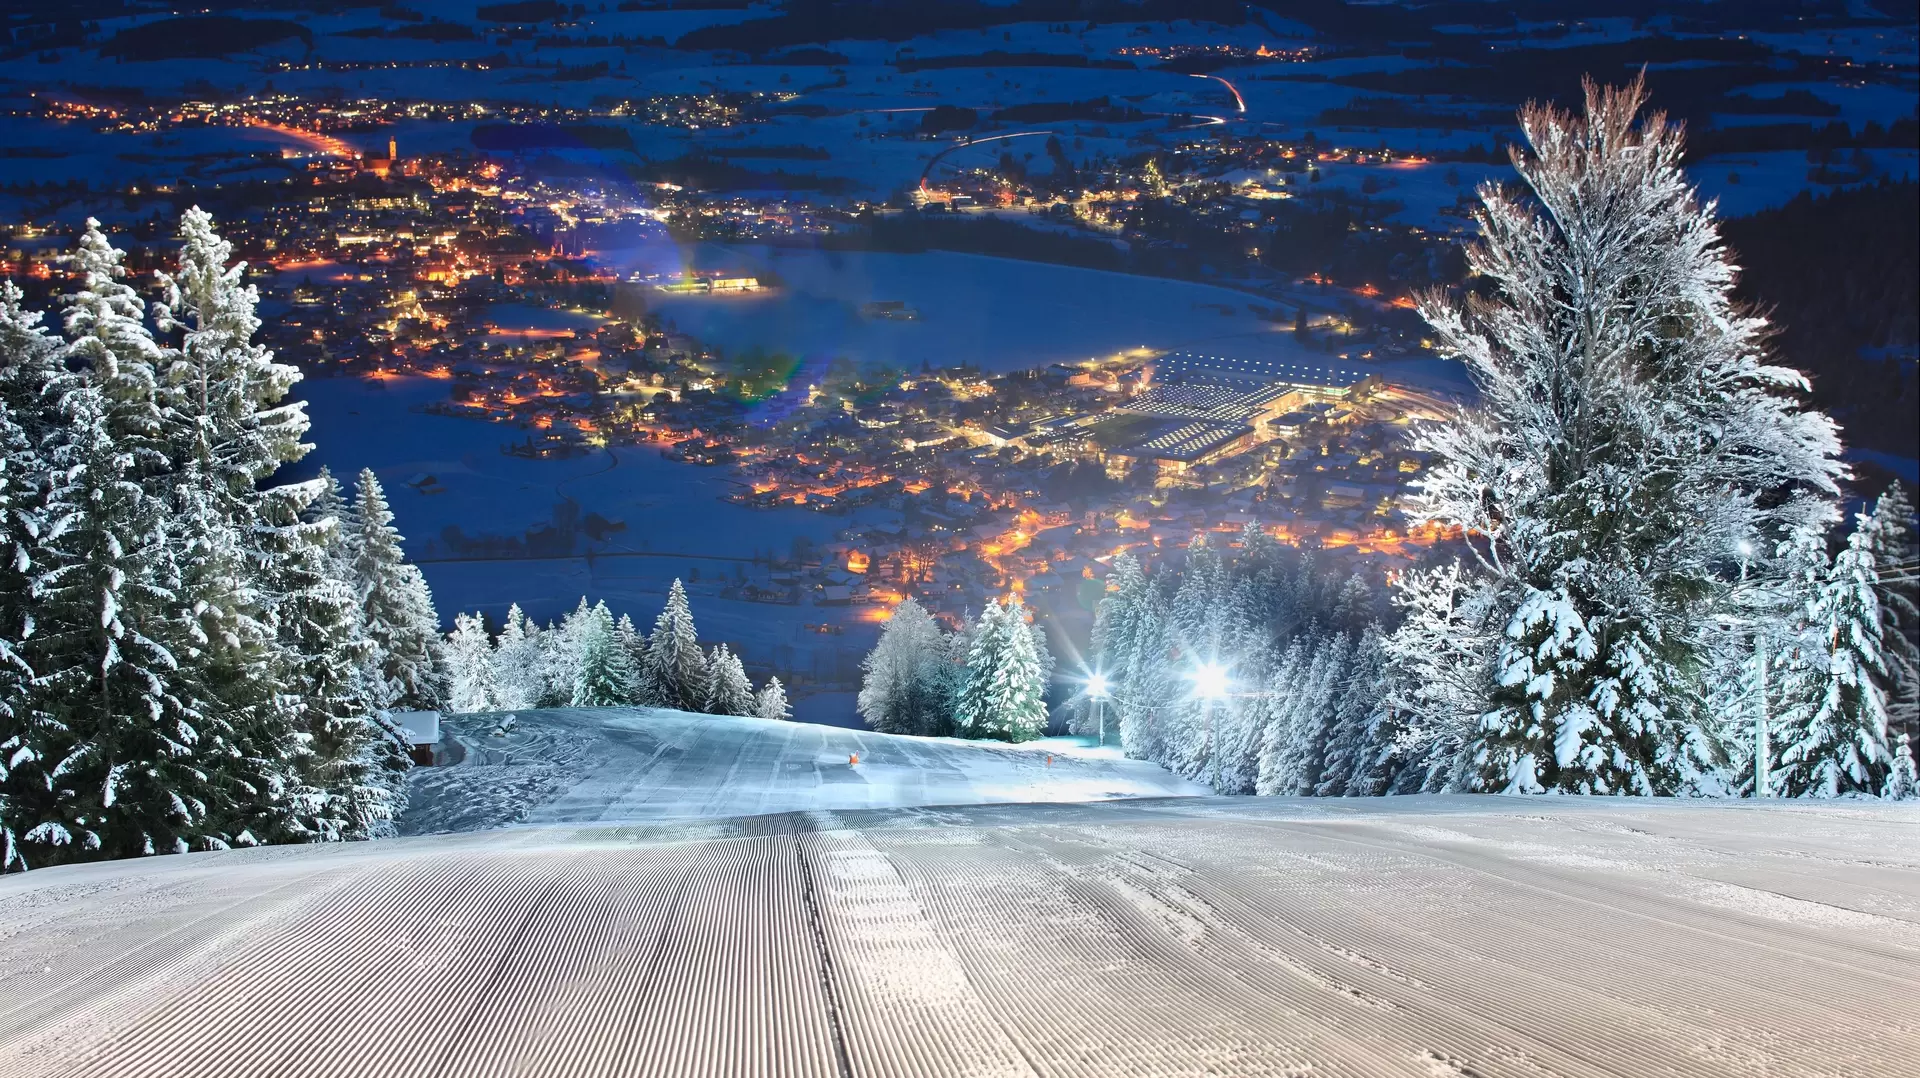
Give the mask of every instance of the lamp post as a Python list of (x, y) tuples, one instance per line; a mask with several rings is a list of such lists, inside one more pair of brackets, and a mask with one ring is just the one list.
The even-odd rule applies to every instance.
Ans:
[(1108, 680), (1103, 673), (1095, 672), (1087, 676), (1085, 692), (1092, 702), (1098, 727), (1098, 744), (1104, 747), (1106, 743), (1104, 703), (1110, 692)]
[(1214, 744), (1214, 702), (1228, 694), (1228, 677), (1225, 668), (1213, 662), (1204, 662), (1193, 672), (1194, 694), (1202, 701), (1205, 730), (1205, 741), (1210, 777), (1209, 785), (1217, 791), (1218, 779), (1218, 759)]
[[(1766, 671), (1767, 658), (1763, 630), (1758, 620), (1749, 620), (1755, 667), (1755, 710), (1754, 795), (1756, 799), (1769, 797), (1770, 793), (1770, 761), (1769, 712), (1767, 696)], [(1740, 584), (1745, 585), (1753, 546), (1743, 538), (1738, 544), (1740, 559)]]

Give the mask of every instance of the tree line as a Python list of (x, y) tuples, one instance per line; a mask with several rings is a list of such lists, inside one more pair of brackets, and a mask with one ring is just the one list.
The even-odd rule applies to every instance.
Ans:
[(378, 479), (364, 471), (351, 502), (328, 474), (309, 482), (265, 485), (278, 469), (308, 453), (305, 406), (287, 396), (300, 375), (255, 342), (257, 298), (207, 214), (194, 207), (182, 217), (178, 267), (158, 280), (163, 299), (149, 306), (124, 279), (123, 258), (91, 218), (68, 262), (76, 290), (58, 298), (51, 329), (11, 282), (0, 283), (0, 867), (8, 871), (71, 861), (272, 843), (368, 838), (387, 832), (404, 803), (405, 743), (388, 714), (434, 704), (440, 697), (437, 626), (424, 578), (405, 559)]
[(589, 606), (584, 596), (575, 610), (559, 621), (540, 627), (513, 604), (498, 631), (492, 633), (480, 615), (460, 613), (447, 639), (448, 709), (457, 713), (500, 712), (526, 708), (648, 706), (708, 714), (786, 719), (792, 715), (783, 685), (773, 676), (756, 691), (738, 655), (724, 642), (705, 652), (701, 649), (688, 596), (680, 579), (675, 580), (650, 633), (639, 631), (627, 614), (615, 619), (603, 601)]

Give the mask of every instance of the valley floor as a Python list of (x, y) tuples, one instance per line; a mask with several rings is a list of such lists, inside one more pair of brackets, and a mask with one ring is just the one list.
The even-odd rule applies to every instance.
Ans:
[(1913, 806), (1423, 797), (1337, 801), (1207, 798), (798, 812), (729, 819), (527, 827), (326, 848), (269, 849), (45, 870), (0, 881), (0, 1075), (147, 1076), (874, 1076), (1464, 1076), (1909, 1075), (1920, 1073), (1920, 820)]

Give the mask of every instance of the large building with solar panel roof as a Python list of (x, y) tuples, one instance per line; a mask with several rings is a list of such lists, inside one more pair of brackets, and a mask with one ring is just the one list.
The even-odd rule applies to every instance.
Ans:
[(1116, 412), (1133, 420), (1121, 420), (1127, 439), (1104, 454), (1110, 467), (1123, 468), (1151, 459), (1167, 474), (1182, 474), (1192, 467), (1222, 460), (1281, 436), (1281, 432), (1297, 433), (1317, 422), (1337, 421), (1341, 411), (1323, 406), (1350, 400), (1356, 388), (1378, 383), (1378, 376), (1349, 365), (1303, 363), (1274, 358), (1227, 357), (1195, 352), (1172, 352), (1154, 361), (1148, 388), (1118, 407)]

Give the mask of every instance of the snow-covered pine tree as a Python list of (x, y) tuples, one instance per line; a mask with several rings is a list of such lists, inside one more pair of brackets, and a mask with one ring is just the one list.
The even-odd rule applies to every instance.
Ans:
[[(1485, 680), (1490, 690), (1464, 703), (1463, 713), (1485, 718), (1466, 746), (1468, 785), (1496, 790), (1658, 794), (1713, 791), (1723, 785), (1714, 719), (1704, 711), (1696, 675), (1740, 545), (1826, 518), (1841, 469), (1834, 426), (1822, 415), (1802, 411), (1790, 394), (1806, 385), (1800, 373), (1762, 363), (1766, 323), (1733, 305), (1734, 268), (1719, 240), (1711, 205), (1701, 206), (1681, 167), (1681, 134), (1658, 114), (1640, 120), (1645, 85), (1638, 81), (1623, 90), (1588, 85), (1584, 118), (1535, 104), (1520, 115), (1532, 152), (1513, 156), (1530, 198), (1484, 184), (1469, 267), (1492, 286), (1488, 297), (1456, 304), (1434, 296), (1420, 306), (1445, 351), (1464, 359), (1480, 391), (1479, 405), (1414, 438), (1415, 447), (1437, 454), (1419, 507), (1428, 518), (1464, 530), (1475, 564), (1465, 604), (1501, 633), (1488, 672), (1445, 672), (1446, 686)], [(1441, 597), (1447, 589), (1416, 583), (1405, 593)]]
[(629, 652), (620, 639), (617, 627), (607, 607), (601, 602), (590, 608), (574, 633), (578, 655), (573, 692), (569, 702), (571, 707), (601, 707), (632, 706), (638, 675)]
[(493, 660), (499, 705), (502, 710), (514, 710), (536, 706), (545, 688), (540, 674), (541, 631), (521, 610), (517, 603), (510, 606), (496, 641)]
[(454, 628), (448, 635), (444, 651), (448, 679), (447, 710), (456, 714), (497, 711), (501, 709), (498, 675), (494, 663), (494, 646), (481, 615), (461, 613), (455, 616)]
[(1311, 793), (1317, 796), (1349, 796), (1378, 794), (1371, 774), (1378, 751), (1371, 743), (1382, 713), (1388, 706), (1387, 655), (1378, 625), (1367, 626), (1355, 647), (1346, 669), (1338, 672), (1339, 688), (1331, 710), (1331, 721), (1325, 737), (1322, 772)]
[(705, 656), (700, 647), (689, 601), (682, 583), (677, 577), (671, 586), (666, 603), (649, 637), (644, 674), (650, 705), (693, 712), (699, 712), (704, 705), (708, 674)]
[(1881, 613), (1883, 655), (1886, 663), (1884, 682), (1890, 734), (1902, 734), (1920, 740), (1920, 604), (1920, 566), (1916, 564), (1911, 522), (1915, 511), (1902, 485), (1896, 480), (1875, 500), (1870, 517), (1871, 547), (1879, 577), (1876, 591)]
[(43, 728), (48, 718), (31, 704), (28, 691), (34, 674), (23, 653), (35, 620), (30, 593), (42, 523), (42, 491), (48, 476), (47, 462), (37, 448), (47, 441), (42, 391), (52, 383), (57, 341), (40, 325), (41, 314), (24, 310), (22, 292), (9, 280), (0, 280), (0, 874), (25, 866), (18, 836), (31, 826), (22, 815), (26, 804), (14, 792), (15, 784), (35, 781), (43, 772), (35, 765), (56, 731)]
[(1334, 600), (1332, 618), (1335, 626), (1349, 632), (1362, 633), (1376, 618), (1376, 595), (1366, 576), (1356, 570), (1344, 581)]
[(380, 723), (367, 697), (364, 672), (369, 666), (373, 648), (359, 628), (357, 603), (349, 583), (335, 572), (341, 562), (334, 551), (340, 522), (330, 516), (302, 522), (306, 534), (285, 549), (276, 575), (283, 590), (276, 621), (279, 638), (290, 661), (285, 677), (296, 707), (295, 726), (304, 736), (306, 750), (301, 759), (301, 780), (306, 798), (303, 824), (317, 841), (361, 840), (386, 832), (405, 803), (399, 780), (408, 762), (398, 746), (397, 733)]
[(790, 720), (793, 715), (783, 686), (777, 677), (771, 675), (755, 697), (753, 714), (759, 718), (777, 720)]
[(1920, 768), (1916, 764), (1915, 748), (1908, 734), (1900, 733), (1893, 748), (1893, 758), (1882, 791), (1882, 797), (1893, 800), (1906, 800), (1920, 797)]
[(1292, 641), (1277, 661), (1263, 693), (1257, 762), (1254, 771), (1254, 791), (1261, 796), (1273, 796), (1286, 791), (1288, 777), (1285, 768), (1287, 750), (1291, 743), (1293, 718), (1311, 670), (1312, 651), (1306, 638), (1302, 635)]
[[(180, 332), (180, 347), (167, 350), (157, 392), (174, 501), (174, 544), (181, 552), (184, 598), (196, 612), (206, 642), (185, 666), (204, 671), (201, 711), (226, 717), (246, 742), (233, 759), (240, 772), (227, 784), (238, 792), (230, 802), (236, 809), (281, 785), (310, 807), (322, 793), (287, 785), (302, 712), (310, 709), (291, 704), (308, 691), (296, 676), (307, 667), (278, 626), (294, 598), (289, 573), (307, 580), (297, 548), (320, 540), (320, 532), (300, 521), (307, 502), (323, 492), (313, 484), (262, 485), (280, 466), (305, 456), (308, 422), (302, 402), (286, 400), (300, 373), (253, 339), (259, 327), (256, 290), (242, 283), (244, 264), (231, 263), (232, 249), (214, 230), (211, 217), (196, 207), (183, 214), (178, 272), (160, 277), (167, 299), (153, 310), (161, 332)], [(270, 804), (232, 830), (263, 839), (271, 829), (307, 830)]]
[(1341, 683), (1351, 658), (1353, 641), (1345, 632), (1336, 632), (1320, 641), (1316, 649), (1301, 707), (1296, 717), (1292, 741), (1288, 748), (1285, 770), (1292, 775), (1292, 794), (1302, 796), (1313, 794), (1323, 773), (1326, 748), (1335, 714)]
[(215, 758), (210, 774), (215, 795), (209, 817), (211, 829), (239, 846), (304, 840), (313, 834), (304, 820), (324, 805), (324, 794), (297, 781), (306, 749), (296, 725), (300, 709), (286, 682), (295, 664), (283, 648), (259, 584), (266, 572), (247, 552), (249, 542), (217, 499), (199, 457), (190, 457), (174, 466), (166, 537), (177, 571), (174, 593), (185, 610), (182, 638), (174, 645), (177, 691), (203, 719), (201, 734), (218, 732), (227, 749)]
[(178, 594), (179, 574), (166, 538), (167, 506), (146, 485), (163, 464), (152, 365), (164, 355), (144, 326), (141, 300), (120, 280), (122, 253), (113, 249), (91, 220), (73, 261), (83, 289), (63, 299), (68, 342), (42, 392), (56, 436), (41, 448), (51, 460), (44, 529), (31, 557), (31, 598), (36, 623), (24, 656), (39, 676), (25, 705), (46, 716), (34, 744), (10, 760), (16, 782), (10, 792), (22, 862), (31, 865), (222, 847), (225, 843), (207, 814), (215, 789), (209, 775), (233, 748), (219, 724), (196, 711), (183, 687), (174, 648), (190, 636), (189, 615)]
[(754, 691), (741, 661), (723, 642), (714, 648), (708, 660), (708, 685), (703, 711), (713, 715), (748, 716), (755, 714), (755, 700)]
[[(1803, 633), (1782, 661), (1781, 709), (1773, 787), (1779, 796), (1828, 798), (1846, 794), (1877, 795), (1893, 762), (1887, 741), (1887, 716), (1879, 678), (1884, 669), (1871, 518), (1863, 513), (1844, 550), (1829, 562), (1821, 549), (1798, 559), (1812, 568)], [(1810, 546), (1823, 542), (1816, 534), (1801, 541)]]
[(955, 724), (962, 736), (1017, 741), (1029, 740), (1043, 732), (1047, 723), (1046, 686), (1040, 657), (1035, 653), (1033, 636), (1026, 626), (1024, 605), (1016, 594), (1001, 602), (990, 603), (975, 625), (967, 667), (967, 679), (959, 700)]
[(902, 601), (883, 625), (878, 641), (862, 662), (863, 678), (855, 707), (870, 727), (879, 732), (924, 735), (933, 733), (945, 717), (935, 714), (936, 701), (926, 678), (931, 660), (944, 659), (945, 638), (938, 624), (916, 600), (909, 596)]
[(370, 674), (376, 705), (385, 710), (432, 709), (441, 705), (445, 690), (438, 620), (424, 576), (406, 559), (392, 513), (378, 479), (371, 469), (363, 469), (358, 477), (354, 515), (359, 530), (352, 544), (352, 578), (356, 588), (362, 630), (375, 647)]

